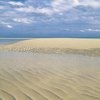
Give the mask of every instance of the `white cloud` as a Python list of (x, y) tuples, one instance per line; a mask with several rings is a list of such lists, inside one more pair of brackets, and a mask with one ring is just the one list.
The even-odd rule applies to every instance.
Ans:
[(80, 32), (100, 32), (100, 29), (95, 29), (90, 28), (86, 29), (80, 30)]
[(86, 8), (86, 6), (94, 8), (100, 8), (100, 1), (98, 0), (99, 1), (95, 0), (90, 0), (92, 1), (88, 0), (73, 0), (74, 5), (77, 6), (85, 6)]
[(33, 22), (31, 19), (25, 18), (14, 18), (13, 21), (20, 23), (22, 23), (29, 24)]
[(96, 8), (100, 8), (100, 1), (94, 0), (89, 1), (91, 0), (54, 0), (54, 2), (53, 0), (51, 4), (52, 10), (51, 8), (52, 12), (56, 12), (61, 13), (68, 11), (74, 8), (75, 7), (80, 6), (89, 7)]
[(68, 9), (73, 8), (71, 6), (71, 2), (64, 0), (54, 0), (51, 4), (52, 10), (51, 8), (52, 12), (52, 13), (56, 13), (55, 12), (60, 14), (64, 12), (65, 11), (70, 10)]
[(93, 7), (94, 8), (99, 8), (100, 6), (100, 1), (93, 0), (89, 1), (90, 0), (86, 0), (82, 2), (81, 3), (80, 5)]
[(100, 29), (94, 29), (93, 29), (90, 28), (85, 30), (89, 31), (100, 32)]
[[(37, 13), (51, 15), (55, 13), (57, 13), (61, 15), (63, 15), (63, 13), (72, 9), (75, 7), (80, 6), (86, 6), (84, 7), (88, 6), (91, 7), (96, 8), (100, 7), (100, 1), (92, 0), (91, 1), (90, 3), (90, 0), (54, 0), (52, 1), (51, 2), (51, 3), (49, 7), (41, 7), (43, 8), (39, 7), (35, 7), (27, 4), (27, 3), (26, 1), (26, 6), (20, 7), (21, 8), (16, 8), (17, 11), (28, 13)], [(12, 2), (10, 3), (14, 5), (14, 4), (18, 5), (16, 4), (20, 5), (24, 5), (19, 3), (21, 2), (14, 3), (16, 2)]]
[[(95, 10), (93, 12), (89, 12), (88, 8), (85, 8), (88, 10), (85, 12), (81, 12), (81, 9), (77, 10), (78, 8), (76, 9), (77, 6), (91, 7), (95, 9), (99, 8), (100, 8), (100, 0), (82, 0), (51, 0), (49, 4), (48, 3), (49, 0), (48, 0), (45, 2), (43, 0), (43, 5), (41, 4), (36, 4), (37, 2), (37, 0), (27, 0), (24, 2), (12, 1), (10, 0), (10, 1), (5, 3), (5, 2), (3, 1), (5, 4), (2, 3), (2, 6), (0, 6), (0, 10), (5, 8), (8, 9), (3, 11), (5, 12), (0, 12), (0, 20), (2, 20), (6, 22), (10, 22), (9, 23), (4, 25), (17, 24), (23, 23), (28, 24), (33, 23), (34, 19), (38, 22), (37, 23), (42, 20), (45, 22), (47, 20), (52, 22), (55, 21), (55, 22), (60, 21), (66, 22), (81, 21), (79, 20), (86, 22), (90, 24), (95, 24), (100, 23), (99, 18), (100, 20), (100, 14)], [(80, 30), (80, 32), (88, 31), (92, 31), (90, 30)], [(43, 14), (44, 16), (40, 16), (39, 14)], [(52, 18), (54, 18), (53, 21), (52, 20)], [(94, 31), (98, 31), (100, 30), (96, 30)], [(34, 15), (37, 14), (35, 17)], [(48, 16), (45, 16), (46, 14)], [(35, 13), (33, 14), (30, 13)]]
[[(62, 15), (63, 12), (71, 8), (71, 2), (67, 2), (66, 0), (55, 0), (51, 2), (51, 6), (49, 7), (41, 7), (43, 8), (31, 6), (24, 7), (16, 8), (17, 11), (29, 13), (38, 13), (42, 14), (51, 15), (55, 13), (58, 13)], [(69, 3), (69, 4), (68, 5), (68, 3)]]
[(85, 30), (80, 30), (80, 32), (85, 32)]
[(24, 6), (24, 4), (20, 2), (14, 2), (16, 1), (12, 2), (14, 1), (9, 1), (8, 4), (15, 6)]
[(5, 25), (9, 28), (13, 28), (13, 26), (9, 25)]
[(13, 28), (13, 26), (6, 22), (2, 21), (1, 24), (8, 28)]
[(32, 6), (27, 6), (29, 7), (24, 7), (16, 8), (17, 11), (28, 13), (35, 13), (48, 14), (48, 15), (52, 13), (52, 12), (53, 11), (48, 8), (35, 8)]
[(16, 10), (21, 12), (32, 13), (34, 10), (35, 9), (31, 6), (27, 6), (29, 7), (24, 7), (16, 8)]
[(95, 8), (100, 8), (100, 1), (98, 0), (54, 0), (52, 3), (53, 8), (56, 9), (57, 7), (58, 10), (62, 10), (63, 11), (69, 9), (67, 8), (72, 8), (78, 6), (87, 6)]
[(78, 5), (80, 4), (79, 0), (73, 0), (73, 5), (77, 6)]

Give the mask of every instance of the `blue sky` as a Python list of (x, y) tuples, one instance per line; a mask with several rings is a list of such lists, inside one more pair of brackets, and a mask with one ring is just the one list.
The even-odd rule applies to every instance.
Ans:
[(0, 37), (100, 37), (100, 0), (0, 0)]

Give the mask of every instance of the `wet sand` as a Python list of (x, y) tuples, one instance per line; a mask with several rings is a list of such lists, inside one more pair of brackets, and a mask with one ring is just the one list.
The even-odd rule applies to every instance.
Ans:
[[(65, 45), (65, 46), (65, 48), (69, 48), (69, 47), (70, 46), (64, 44), (66, 44), (68, 41), (73, 41), (71, 40), (64, 40), (64, 42), (62, 40), (57, 40), (56, 41), (53, 45), (51, 44), (55, 41), (54, 39), (53, 42), (49, 42), (52, 40), (47, 40), (45, 41), (47, 42), (42, 42), (46, 40), (44, 40), (37, 41), (38, 39), (36, 40), (28, 40), (8, 45), (4, 45), (0, 46), (1, 47), (0, 54), (0, 100), (100, 100), (100, 56), (92, 56), (82, 55), (71, 53), (61, 53), (49, 52), (48, 54), (48, 50), (54, 50), (54, 46), (55, 47), (63, 49), (64, 45)], [(78, 42), (84, 40), (74, 40), (79, 43), (75, 47), (72, 45), (76, 45), (73, 43), (69, 43), (73, 48), (70, 47), (70, 49), (74, 50), (76, 49), (81, 51), (83, 49), (88, 49), (95, 48), (93, 49), (99, 48), (99, 40), (86, 40), (86, 42)], [(35, 47), (39, 51), (35, 52), (33, 51)], [(43, 50), (47, 49), (46, 54)], [(58, 47), (63, 43), (65, 43), (61, 46), (63, 47)], [(39, 48), (39, 43), (43, 43), (41, 44)], [(60, 41), (60, 43), (59, 44), (56, 42)], [(25, 51), (23, 52), (18, 52), (20, 51)], [(56, 49), (55, 49), (56, 52), (58, 50)]]

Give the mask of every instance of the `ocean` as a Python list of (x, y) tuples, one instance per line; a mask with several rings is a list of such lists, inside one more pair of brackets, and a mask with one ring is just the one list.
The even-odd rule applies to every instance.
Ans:
[(0, 40), (0, 44), (7, 44), (14, 43), (20, 41), (26, 40), (28, 39), (22, 38), (3, 38), (5, 39), (1, 38)]

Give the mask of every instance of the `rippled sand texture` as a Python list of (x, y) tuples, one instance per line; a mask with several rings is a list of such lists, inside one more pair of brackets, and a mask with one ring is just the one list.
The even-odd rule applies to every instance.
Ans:
[(60, 54), (42, 54), (36, 53), (38, 54), (28, 53), (8, 52), (0, 52), (0, 100), (100, 100), (100, 57), (91, 57), (79, 55), (64, 54), (66, 55)]

